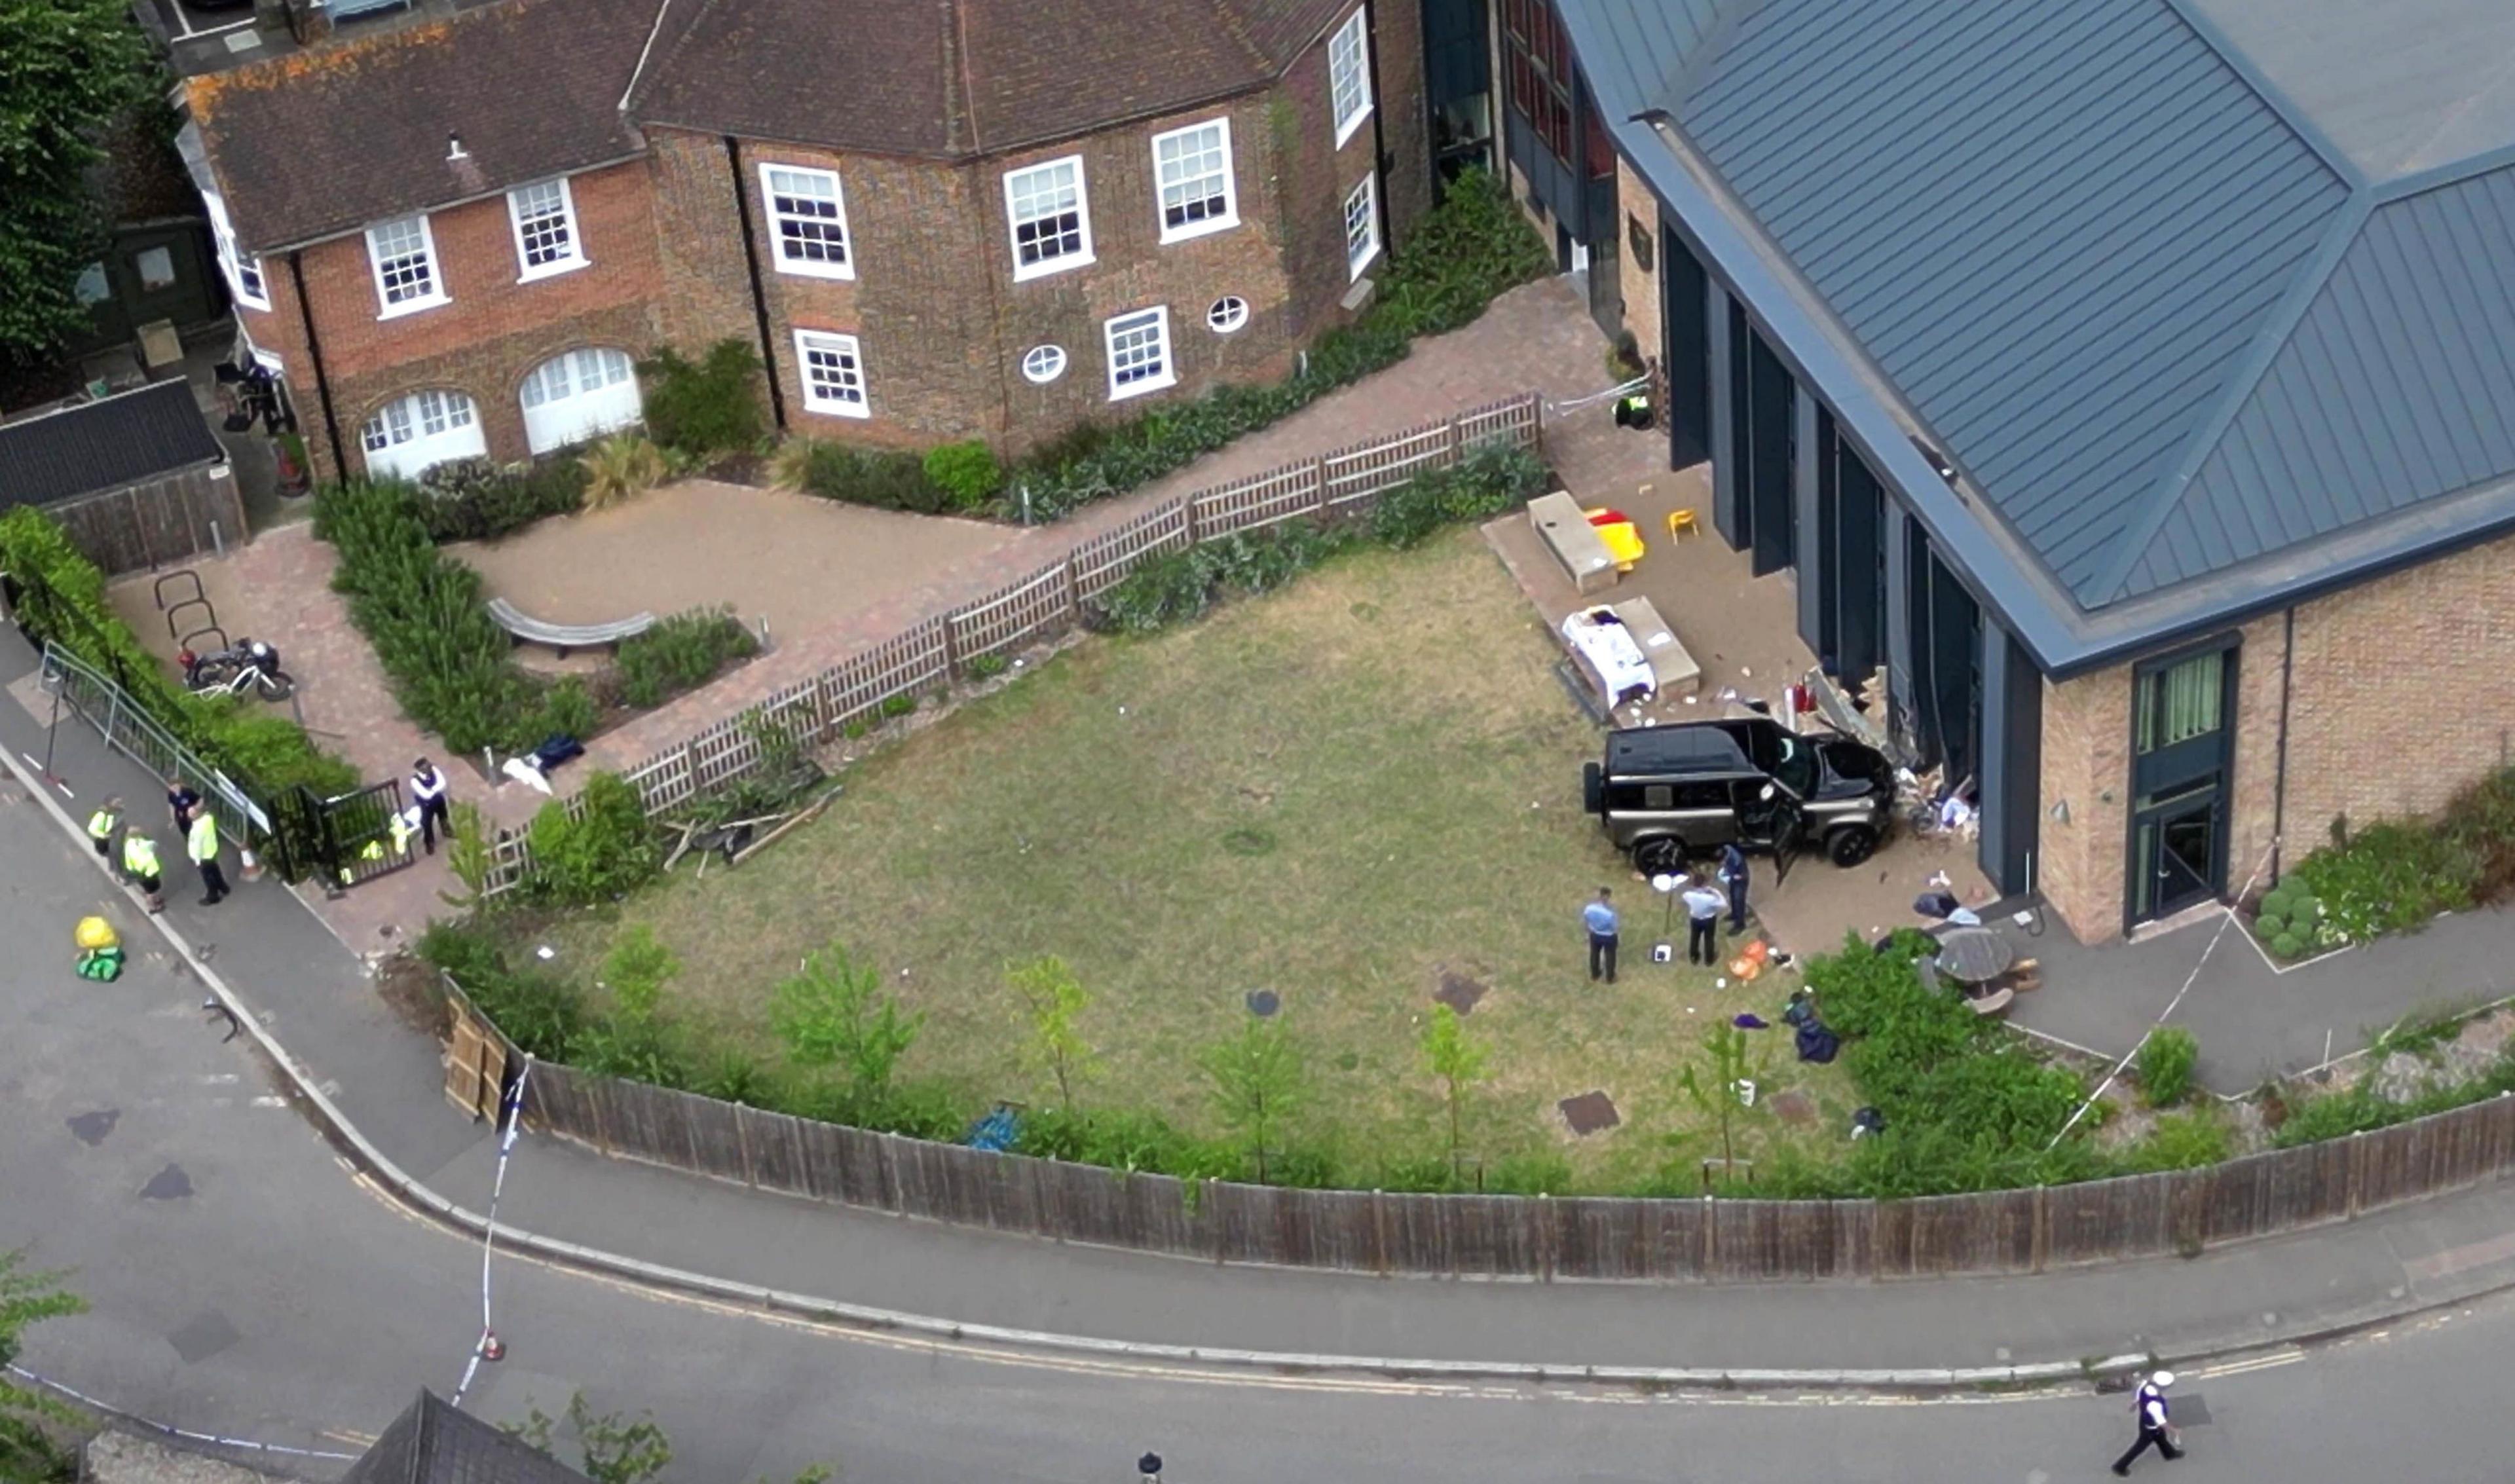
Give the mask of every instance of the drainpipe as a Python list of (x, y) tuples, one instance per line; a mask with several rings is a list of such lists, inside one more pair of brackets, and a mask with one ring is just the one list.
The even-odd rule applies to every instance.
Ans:
[(1391, 101), (1381, 86), (1381, 37), (1378, 27), (1379, 14), (1378, 0), (1365, 0), (1366, 55), (1367, 77), (1373, 103), (1369, 124), (1372, 135), (1372, 172), (1374, 176), (1374, 202), (1379, 221), (1374, 225), (1381, 236), (1383, 259), (1392, 258), (1398, 246), (1391, 228), (1392, 218), (1388, 205), (1388, 173), (1382, 123)]
[[(331, 446), (337, 476), (345, 481), (350, 477), (334, 403), (302, 267), (302, 252), (293, 250), (287, 255), (293, 287), (299, 306), (325, 433)], [(313, 473), (310, 469), (307, 472), (310, 480)]]
[(735, 199), (750, 288), (775, 428), (781, 434), (789, 429), (770, 320), (759, 260), (758, 239), (736, 136), (724, 135), (723, 140)]
[(2292, 606), (2285, 610), (2281, 696), (2278, 728), (2274, 801), (2274, 839), (2271, 851), (2271, 885), (2276, 886), (2281, 879), (2283, 850), (2286, 780), (2288, 765), (2290, 705), (2296, 609)]

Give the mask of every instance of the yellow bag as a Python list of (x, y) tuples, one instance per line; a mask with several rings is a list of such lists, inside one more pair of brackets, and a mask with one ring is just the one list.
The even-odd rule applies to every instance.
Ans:
[(118, 947), (118, 936), (111, 925), (102, 916), (89, 916), (80, 921), (75, 930), (75, 942), (80, 949), (92, 952)]

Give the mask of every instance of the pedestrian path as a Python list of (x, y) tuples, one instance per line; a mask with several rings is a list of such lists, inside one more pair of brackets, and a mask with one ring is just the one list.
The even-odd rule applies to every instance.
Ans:
[[(539, 1235), (731, 1282), (968, 1324), (1121, 1341), (1304, 1354), (1499, 1363), (1835, 1371), (1997, 1367), (2154, 1349), (2172, 1355), (2271, 1341), (2379, 1318), (2515, 1281), (2515, 1183), (2308, 1234), (2172, 1260), (2017, 1279), (1748, 1287), (1658, 1287), (1381, 1279), (1209, 1265), (956, 1229), (776, 1197), (533, 1139), (522, 1146), (503, 1197), (502, 1219)], [(363, 967), (287, 891), (265, 881), (207, 910), (192, 890), (170, 890), (169, 921), (383, 1155), (447, 1201), (484, 1210), (495, 1153), (484, 1132), (446, 1104), (435, 1039), (380, 999)], [(150, 780), (81, 728), (63, 727), (53, 764), (69, 791), (56, 799), (72, 816), (106, 792), (150, 799)], [(41, 728), (15, 707), (0, 709), (0, 738), (14, 757), (42, 747)], [(0, 638), (0, 684), (34, 663), (19, 639)]]

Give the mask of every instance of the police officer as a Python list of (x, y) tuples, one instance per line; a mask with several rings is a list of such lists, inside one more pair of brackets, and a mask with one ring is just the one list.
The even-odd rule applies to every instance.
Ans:
[(1731, 934), (1743, 934), (1746, 929), (1750, 869), (1747, 855), (1736, 842), (1723, 844), (1718, 857), (1717, 876), (1726, 893)]
[(125, 835), (123, 846), (123, 866), (125, 874), (142, 891), (148, 912), (153, 915), (163, 911), (162, 874), (154, 844), (145, 833), (134, 830)]
[(167, 800), (175, 830), (180, 837), (188, 830), (191, 813), (201, 805), (201, 796), (193, 790), (178, 775), (170, 775), (167, 779)]
[(122, 801), (117, 797), (107, 798), (91, 816), (86, 828), (99, 857), (111, 865), (113, 857), (112, 842), (114, 836), (122, 827)]
[(427, 758), (416, 760), (410, 782), (419, 816), (419, 828), (428, 853), (433, 856), (437, 831), (440, 827), (444, 829), (450, 843), (452, 837), (448, 798), (448, 782)]
[(202, 807), (194, 813), (186, 838), (187, 854), (199, 872), (205, 892), (200, 905), (214, 907), (229, 893), (219, 859), (219, 843), (216, 824), (211, 810)]
[(2135, 1392), (2134, 1407), (2138, 1429), (2137, 1441), (2111, 1466), (2117, 1476), (2127, 1475), (2130, 1463), (2152, 1446), (2165, 1458), (2171, 1461), (2182, 1456), (2169, 1417), (2165, 1391), (2174, 1381), (2171, 1373), (2160, 1370), (2143, 1382)]

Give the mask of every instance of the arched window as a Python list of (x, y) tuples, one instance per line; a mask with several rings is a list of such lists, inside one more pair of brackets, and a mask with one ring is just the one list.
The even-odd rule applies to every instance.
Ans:
[(584, 442), (641, 421), (643, 406), (628, 355), (612, 349), (582, 349), (560, 354), (535, 368), (524, 380), (520, 396), (528, 446), (533, 453), (539, 454)]
[(361, 437), (366, 470), (373, 475), (415, 477), (433, 465), (450, 460), (483, 455), (487, 448), (472, 399), (458, 391), (427, 388), (382, 406), (366, 423)]

